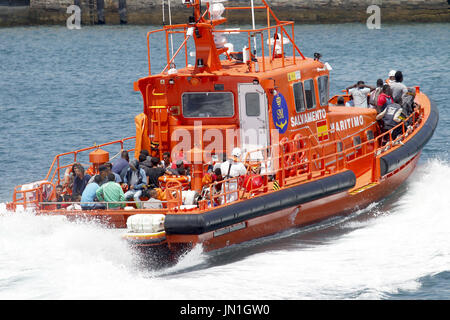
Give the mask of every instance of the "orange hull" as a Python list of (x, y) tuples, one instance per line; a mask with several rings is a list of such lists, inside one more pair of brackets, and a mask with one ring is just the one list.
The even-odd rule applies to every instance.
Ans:
[(414, 169), (419, 158), (417, 154), (405, 167), (368, 190), (352, 195), (347, 192), (344, 192), (307, 203), (303, 205), (282, 210), (260, 218), (257, 218), (246, 221), (246, 228), (223, 235), (224, 236), (214, 237), (214, 232), (209, 232), (197, 237), (181, 236), (169, 236), (167, 240), (169, 243), (174, 242), (183, 242), (202, 243), (205, 251), (213, 250), (274, 234), (292, 228), (305, 226), (313, 224), (334, 216), (349, 214), (355, 211), (355, 208), (362, 208), (387, 196), (391, 193), (407, 179)]

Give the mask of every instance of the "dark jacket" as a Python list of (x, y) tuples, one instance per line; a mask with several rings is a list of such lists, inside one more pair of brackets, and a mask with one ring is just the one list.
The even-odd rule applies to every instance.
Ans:
[(75, 176), (73, 184), (72, 193), (72, 195), (81, 195), (83, 192), (91, 177), (90, 175), (86, 174), (85, 175), (82, 180), (77, 176)]
[[(138, 182), (134, 185), (134, 189), (137, 190), (142, 189), (147, 183), (146, 175), (144, 170), (140, 168), (137, 168), (138, 174)], [(123, 181), (129, 186), (130, 186), (131, 177), (133, 172), (134, 171), (130, 168), (129, 167), (127, 172), (128, 173), (126, 173)]]

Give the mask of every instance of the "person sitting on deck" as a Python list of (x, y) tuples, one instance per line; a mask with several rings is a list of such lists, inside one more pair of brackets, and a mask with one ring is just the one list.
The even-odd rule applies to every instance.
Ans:
[(62, 201), (67, 203), (65, 204), (60, 204), (61, 208), (68, 208), (66, 207), (70, 206), (70, 202), (72, 201), (72, 198), (70, 194), (63, 194), (63, 196), (61, 197), (63, 197)]
[(189, 175), (190, 173), (190, 169), (188, 164), (182, 151), (181, 151), (176, 155), (175, 159), (168, 168), (169, 171), (174, 172), (171, 174), (176, 175)]
[(108, 182), (99, 187), (96, 192), (97, 199), (101, 202), (107, 202), (106, 208), (111, 209), (120, 208), (126, 205), (122, 203), (116, 203), (125, 201), (125, 196), (121, 186), (115, 182), (115, 177), (113, 173), (108, 174)]
[(354, 101), (355, 107), (367, 108), (368, 106), (367, 100), (369, 92), (376, 89), (373, 87), (365, 84), (364, 81), (358, 81), (356, 84), (350, 87), (346, 88), (346, 91), (352, 96)]
[(337, 106), (345, 106), (345, 98), (343, 96), (339, 96), (337, 100)]
[(175, 168), (173, 168), (173, 166), (167, 170), (167, 171), (171, 173), (169, 174), (181, 176), (183, 175), (187, 175), (187, 171), (186, 171), (184, 162), (182, 160), (178, 160), (175, 165)]
[(125, 194), (126, 202), (132, 198), (136, 201), (139, 207), (139, 201), (142, 194), (143, 187), (147, 185), (147, 178), (144, 169), (140, 168), (138, 160), (134, 159), (130, 163), (127, 172), (124, 177), (124, 184), (128, 185), (128, 190)]
[(151, 158), (148, 150), (144, 149), (143, 148), (140, 152), (140, 156), (143, 155), (145, 156), (145, 160), (150, 160), (150, 158)]
[(112, 167), (112, 171), (117, 174), (119, 174), (123, 182), (123, 177), (125, 174), (129, 166), (129, 155), (128, 151), (122, 151), (121, 154), (121, 158), (115, 161)]
[(119, 185), (122, 181), (122, 179), (119, 174), (116, 173), (112, 171), (112, 167), (113, 165), (109, 162), (107, 162), (104, 164), (107, 168), (107, 175), (108, 177), (109, 173), (113, 173), (115, 177), (115, 182), (119, 183)]
[(148, 185), (153, 188), (157, 188), (161, 186), (160, 185), (158, 178), (164, 175), (165, 173), (170, 174), (170, 172), (165, 167), (161, 167), (160, 164), (160, 159), (156, 157), (152, 157), (151, 160), (151, 167), (148, 171), (147, 180), (148, 178)]
[(151, 169), (153, 167), (151, 159), (153, 158), (151, 156), (150, 159), (147, 157), (145, 152), (139, 155), (139, 165), (144, 171), (146, 175), (147, 179), (147, 184), (149, 184), (148, 179), (150, 171), (150, 167)]
[[(382, 112), (377, 115), (376, 120), (383, 120), (382, 134), (390, 130), (399, 124), (402, 120), (402, 107), (398, 104), (394, 103), (387, 106)], [(397, 127), (392, 133), (392, 140), (396, 139), (398, 135), (402, 133), (402, 126)], [(385, 137), (388, 138), (388, 136)]]
[(262, 192), (261, 187), (262, 187), (264, 182), (262, 177), (260, 173), (261, 173), (261, 163), (256, 163), (258, 164), (254, 164), (250, 165), (250, 169), (248, 173), (245, 177), (243, 184), (247, 192), (252, 192), (252, 195), (254, 195)]
[(221, 181), (222, 179), (221, 170), (220, 168), (216, 168), (214, 171), (210, 171), (205, 174), (204, 175), (202, 179), (202, 185), (203, 187), (208, 186), (213, 183), (217, 181)]
[(81, 199), (81, 206), (83, 210), (92, 210), (105, 209), (106, 207), (104, 204), (100, 203), (94, 203), (97, 199), (96, 191), (100, 186), (100, 184), (104, 185), (104, 183), (108, 182), (108, 178), (106, 175), (106, 182), (102, 183), (103, 182), (102, 175), (98, 174), (100, 175), (95, 175), (93, 178), (93, 182), (92, 182), (88, 184), (83, 192)]
[[(220, 168), (216, 168), (213, 172), (208, 172), (202, 180), (203, 185), (202, 192), (202, 198), (208, 200), (208, 205), (213, 207), (217, 206), (221, 204), (223, 200), (223, 196), (217, 197), (213, 197), (216, 195), (221, 193), (222, 187), (222, 183), (216, 183), (213, 188), (210, 189), (210, 185), (216, 182), (219, 182), (223, 180), (222, 174)], [(212, 194), (210, 194), (210, 190), (212, 190)], [(214, 200), (212, 203), (212, 198)]]
[(99, 173), (91, 177), (88, 183), (89, 184), (93, 183), (95, 178), (95, 177), (99, 176), (100, 178), (100, 182), (96, 183), (100, 186), (105, 183), (108, 182), (108, 178), (109, 168), (104, 164), (103, 164), (99, 166)]
[(55, 198), (54, 202), (58, 202), (58, 204), (56, 204), (56, 208), (59, 209), (61, 208), (61, 206), (60, 202), (64, 202), (63, 187), (62, 185), (57, 185), (55, 188)]
[(420, 108), (420, 104), (419, 104), (415, 102), (416, 90), (415, 88), (408, 88), (406, 93), (402, 96), (402, 107), (404, 114), (408, 117), (415, 111), (413, 110)]
[(87, 174), (85, 174), (85, 170), (83, 166), (78, 163), (73, 164), (74, 179), (72, 192), (72, 196), (79, 195), (80, 197), (83, 192), (91, 177)]
[(378, 102), (378, 107), (380, 112), (384, 111), (387, 105), (394, 103), (394, 101), (392, 97), (392, 91), (390, 87), (390, 85), (386, 84), (382, 86), (384, 87), (383, 88), (381, 94), (379, 95)]
[(71, 195), (69, 200), (68, 201), (68, 202), (72, 202), (71, 204), (67, 206), (67, 210), (80, 210), (82, 209), (79, 203), (81, 200), (81, 195), (77, 194), (73, 195)]
[(63, 189), (63, 193), (66, 194), (71, 194), (72, 192), (74, 178), (73, 167), (74, 166), (66, 168), (64, 175), (64, 178), (62, 183)]
[(158, 199), (158, 194), (157, 190), (153, 189), (152, 188), (149, 192), (149, 200), (143, 202), (143, 204), (142, 204), (144, 209), (161, 209), (163, 208), (162, 201)]

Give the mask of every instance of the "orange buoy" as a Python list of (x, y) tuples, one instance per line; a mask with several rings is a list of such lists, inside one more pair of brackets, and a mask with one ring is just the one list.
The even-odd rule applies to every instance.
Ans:
[(108, 152), (101, 149), (96, 149), (96, 150), (91, 152), (89, 155), (89, 161), (94, 164), (101, 164), (105, 163), (109, 161), (109, 154)]

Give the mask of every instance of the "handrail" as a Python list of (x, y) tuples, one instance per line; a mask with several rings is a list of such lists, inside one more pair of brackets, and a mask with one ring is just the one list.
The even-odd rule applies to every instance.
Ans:
[[(374, 138), (376, 142), (380, 147), (376, 151), (376, 155), (378, 156), (388, 151), (394, 143), (399, 143), (405, 138), (406, 134), (412, 133), (417, 127), (422, 120), (424, 116), (424, 109), (420, 108), (418, 112), (414, 111), (411, 115), (394, 127), (388, 131), (381, 134)], [(392, 133), (400, 128), (402, 128), (401, 133), (398, 133), (397, 137), (393, 140)], [(405, 130), (406, 123), (410, 121), (408, 120), (412, 120), (411, 124)], [(386, 141), (384, 140), (389, 139)]]
[[(114, 141), (92, 146), (77, 150), (59, 154), (55, 156), (53, 161), (44, 180), (50, 181), (54, 180), (56, 172), (58, 173), (58, 181), (60, 181), (60, 175), (59, 173), (61, 169), (67, 168), (74, 164), (77, 160), (77, 155), (82, 152), (100, 148), (106, 146), (120, 143), (121, 147), (121, 150), (123, 150), (124, 142), (130, 140), (135, 139), (135, 136), (130, 137)], [(59, 161), (62, 157), (69, 155), (74, 155), (73, 163), (64, 166), (60, 166)], [(55, 170), (50, 180), (49, 180), (50, 174)], [(57, 163), (57, 167), (54, 170), (55, 163)], [(134, 149), (130, 149), (126, 151), (131, 151)]]
[[(283, 39), (285, 34), (293, 46), (292, 51), (293, 64), (296, 64), (296, 53), (298, 53), (304, 61), (306, 59), (294, 40), (294, 21), (282, 21), (278, 19), (265, 1), (263, 1), (264, 6), (256, 6), (252, 9), (265, 9), (267, 13), (267, 19), (268, 25), (263, 28), (244, 30), (234, 30), (233, 33), (247, 33), (249, 45), (248, 47), (250, 51), (251, 46), (250, 43), (251, 38), (259, 34), (261, 35), (262, 65), (263, 72), (266, 71), (266, 67), (264, 49), (264, 31), (267, 31), (269, 42), (269, 54), (271, 51), (271, 30), (280, 28), (281, 39), (279, 39), (282, 51), (281, 56), (282, 67), (285, 67), (285, 53)], [(185, 49), (185, 53), (186, 67), (188, 67), (187, 40), (191, 37), (186, 35), (189, 28), (189, 24), (179, 24), (175, 25), (165, 25), (163, 28), (147, 32), (147, 55), (149, 76), (152, 76), (151, 67), (150, 38), (152, 34), (164, 31), (166, 34), (166, 66), (160, 74), (164, 73), (176, 57), (184, 45)], [(175, 54), (170, 55), (168, 36), (173, 33), (184, 33), (184, 40)], [(225, 7), (225, 10), (247, 10), (253, 8), (249, 7)], [(213, 29), (212, 33), (229, 33), (231, 30), (217, 30)], [(270, 15), (275, 19), (276, 23), (275, 25), (270, 25)], [(284, 28), (288, 26), (292, 26), (292, 35)], [(209, 12), (209, 4), (207, 4), (207, 10), (203, 13), (202, 18)], [(274, 59), (274, 56), (270, 53), (270, 65)], [(219, 53), (225, 53), (229, 59), (231, 59), (226, 51), (221, 51)], [(254, 65), (255, 62), (250, 59), (250, 64)], [(177, 31), (177, 29), (183, 29), (183, 31)], [(273, 44), (275, 50), (275, 41)], [(212, 25), (215, 26), (214, 20)]]
[[(343, 140), (356, 136), (364, 130), (360, 130), (352, 135), (342, 138), (314, 146), (310, 144), (315, 135), (313, 134), (308, 136), (290, 140), (264, 148), (261, 148), (248, 152), (244, 160), (247, 164), (251, 159), (250, 153), (258, 153), (263, 155), (263, 159), (258, 161), (260, 165), (264, 163), (267, 169), (269, 163), (273, 163), (271, 171), (259, 175), (265, 178), (272, 176), (277, 183), (282, 186), (308, 181), (349, 168), (351, 164), (368, 157), (377, 157), (389, 150), (386, 145), (390, 146), (393, 142), (400, 141), (405, 138), (407, 133), (412, 133), (418, 126), (425, 112), (421, 108), (419, 112), (415, 111), (406, 119), (390, 130), (384, 133), (355, 145), (347, 146), (343, 145)], [(253, 181), (257, 176), (250, 176), (246, 186), (240, 185), (238, 190), (224, 190), (222, 187), (222, 192), (214, 194), (210, 199), (221, 199), (219, 206), (225, 205), (228, 203), (226, 195), (233, 193), (240, 192), (240, 199), (245, 199), (253, 196), (255, 192), (261, 192), (268, 193), (277, 191), (268, 189), (268, 179), (264, 181), (263, 185), (255, 189), (251, 186)], [(336, 144), (341, 141), (343, 149), (341, 151), (337, 151), (326, 154), (318, 151)], [(293, 145), (302, 140), (308, 141), (305, 147), (300, 149), (291, 148), (290, 152), (284, 152), (284, 146), (289, 145)], [(211, 196), (214, 187), (215, 189), (218, 184), (227, 185), (223, 182), (230, 182), (239, 183), (239, 177), (229, 179), (212, 183), (209, 187)], [(402, 128), (402, 132), (393, 141), (392, 132), (398, 128)], [(296, 161), (289, 163), (285, 160), (291, 157), (297, 156), (301, 153), (300, 161)], [(389, 136), (389, 141), (385, 145), (381, 141), (385, 136)], [(411, 125), (407, 129), (406, 126), (409, 120), (412, 120)], [(318, 163), (321, 165), (314, 169), (312, 165)], [(250, 190), (244, 190), (250, 184)], [(373, 122), (364, 129), (366, 129), (373, 125)], [(290, 169), (295, 173), (289, 174)], [(333, 130), (327, 130), (330, 134)], [(312, 155), (318, 155), (315, 159)], [(249, 166), (246, 173), (249, 173)], [(267, 155), (271, 155), (269, 160)]]
[[(106, 206), (106, 210), (110, 209), (115, 209), (113, 208), (109, 208), (110, 205), (119, 205), (136, 204), (136, 201), (103, 201), (85, 202), (77, 201), (79, 202), (73, 201), (43, 201), (37, 203), (42, 206), (59, 205), (63, 205), (68, 206), (76, 204), (81, 206), (79, 207), (83, 207), (83, 205), (102, 204)], [(155, 209), (151, 209), (139, 208), (139, 210), (153, 210), (168, 211), (168, 208)], [(162, 206), (163, 205), (167, 205), (168, 201), (161, 201)], [(105, 209), (82, 209), (85, 210), (105, 210)], [(145, 201), (141, 201), (141, 203), (145, 203)], [(63, 209), (67, 209), (65, 208), (60, 208)], [(55, 209), (51, 209), (52, 211)]]

